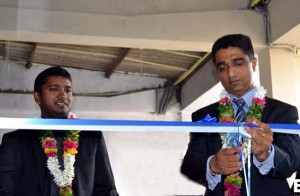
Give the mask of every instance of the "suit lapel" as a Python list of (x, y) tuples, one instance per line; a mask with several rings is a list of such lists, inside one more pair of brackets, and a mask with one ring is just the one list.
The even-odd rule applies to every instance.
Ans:
[(271, 108), (270, 100), (267, 96), (266, 98), (266, 104), (264, 109), (263, 110), (262, 117), (261, 121), (265, 123), (269, 121), (270, 111), (271, 111), (270, 107)]
[[(31, 143), (34, 150), (35, 155), (35, 159), (37, 168), (36, 167), (37, 172), (39, 188), (40, 192), (44, 192), (48, 190), (47, 187), (50, 187), (50, 174), (49, 172), (46, 164), (47, 160), (46, 156), (43, 151), (40, 141), (35, 137), (33, 137)], [(45, 195), (44, 193), (43, 195)]]

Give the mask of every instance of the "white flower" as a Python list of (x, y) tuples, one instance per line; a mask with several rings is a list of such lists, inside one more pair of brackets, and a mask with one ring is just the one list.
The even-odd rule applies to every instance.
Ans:
[(220, 99), (222, 99), (226, 97), (229, 97), (227, 91), (224, 89), (223, 89), (220, 95)]
[(256, 87), (257, 91), (255, 93), (254, 97), (256, 97), (262, 99), (265, 97), (266, 93), (267, 92), (265, 88), (261, 86), (258, 86)]
[(247, 159), (249, 151), (248, 153), (248, 143), (247, 139), (245, 139), (242, 145), (243, 147), (243, 155), (245, 158), (246, 159)]
[(225, 133), (220, 133), (220, 135), (222, 143), (222, 148), (225, 149), (227, 148), (227, 135), (229, 134)]
[(61, 170), (60, 169), (59, 161), (58, 161), (57, 157), (49, 157), (47, 161), (47, 165), (49, 170), (50, 170), (50, 172), (54, 177), (54, 181), (58, 186), (62, 187), (63, 185), (63, 175)]
[(75, 175), (74, 171), (74, 167), (73, 166), (75, 162), (75, 156), (70, 154), (66, 154), (68, 155), (64, 156), (64, 165), (65, 169), (64, 167), (63, 175), (64, 179), (67, 184), (65, 185), (71, 185), (73, 179)]
[(68, 185), (71, 185), (73, 179), (75, 175), (74, 170), (75, 156), (71, 154), (66, 154), (68, 155), (64, 156), (64, 168), (63, 172), (60, 168), (59, 162), (57, 156), (55, 157), (49, 157), (47, 161), (47, 166), (54, 178), (54, 182), (60, 187), (64, 187)]

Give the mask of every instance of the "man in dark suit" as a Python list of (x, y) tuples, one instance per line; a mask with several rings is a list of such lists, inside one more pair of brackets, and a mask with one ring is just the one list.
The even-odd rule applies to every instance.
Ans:
[[(245, 129), (252, 137), (251, 168), (251, 195), (255, 196), (268, 195), (292, 195), (286, 179), (296, 171), (300, 161), (300, 141), (298, 135), (279, 133), (273, 133), (267, 123), (297, 123), (298, 117), (297, 108), (277, 100), (265, 97), (266, 104), (263, 109), (261, 121), (257, 120), (253, 122), (259, 128), (253, 128), (245, 127)], [(188, 148), (181, 167), (181, 172), (192, 180), (197, 182), (206, 187), (205, 195), (219, 196), (224, 195), (224, 192), (228, 193), (224, 184), (224, 179), (229, 175), (243, 175), (240, 171), (242, 164), (240, 157), (243, 147), (222, 148), (222, 143), (220, 134), (216, 133), (191, 133)], [(241, 109), (248, 112), (254, 96), (258, 89), (253, 83), (253, 73), (256, 69), (256, 59), (254, 55), (253, 47), (249, 37), (241, 34), (234, 34), (222, 37), (215, 42), (212, 49), (212, 58), (217, 70), (219, 78), (230, 99), (234, 100), (242, 98), (245, 104)], [(204, 119), (208, 113), (212, 117), (219, 117), (219, 103), (214, 103), (197, 111), (192, 114), (192, 121), (198, 121)], [(235, 116), (238, 113), (239, 107), (232, 100), (232, 106)], [(240, 191), (241, 195), (246, 195), (245, 185), (244, 180)]]
[[(59, 192), (62, 191), (62, 187), (54, 179), (53, 171), (49, 168), (49, 158), (43, 150), (40, 137), (46, 132), (42, 130), (18, 130), (4, 135), (0, 149), (0, 196), (60, 196)], [(92, 196), (118, 196), (117, 192), (103, 135), (101, 131), (80, 131), (79, 133), (78, 152), (75, 157), (74, 169), (67, 170), (75, 173), (74, 179), (70, 181), (72, 194), (65, 195)], [(58, 118), (63, 119), (68, 118), (73, 102), (71, 75), (64, 69), (59, 67), (52, 67), (45, 70), (38, 75), (35, 81), (34, 88), (34, 99), (41, 109), (41, 118)], [(58, 166), (62, 172), (68, 164), (63, 154), (65, 151), (65, 144), (67, 131), (51, 131), (52, 136), (57, 142), (56, 146), (58, 150), (57, 154)]]

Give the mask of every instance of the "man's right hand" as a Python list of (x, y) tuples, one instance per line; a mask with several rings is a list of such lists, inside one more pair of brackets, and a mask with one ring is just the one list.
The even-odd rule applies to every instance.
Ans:
[(212, 172), (217, 174), (228, 175), (233, 174), (238, 172), (242, 166), (242, 161), (241, 163), (239, 153), (242, 152), (243, 148), (241, 147), (232, 147), (234, 148), (220, 149), (217, 153), (210, 161), (210, 168)]

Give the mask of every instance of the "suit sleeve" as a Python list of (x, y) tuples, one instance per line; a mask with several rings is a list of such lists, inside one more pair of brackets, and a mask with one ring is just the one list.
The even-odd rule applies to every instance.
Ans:
[(181, 173), (185, 175), (190, 179), (203, 185), (204, 186), (206, 186), (206, 164), (209, 157), (207, 151), (206, 145), (207, 139), (204, 135), (204, 134), (191, 133), (190, 136), (190, 140), (186, 154), (184, 157), (181, 167)]
[[(300, 163), (300, 142), (299, 135), (297, 134), (274, 133), (274, 138), (273, 143), (275, 151), (274, 164), (274, 169), (269, 173), (273, 176), (283, 178), (287, 178), (291, 176), (297, 169)], [(279, 113), (275, 123), (286, 124), (296, 124), (298, 119), (298, 114), (297, 109), (293, 106), (291, 106), (286, 108)]]
[(95, 173), (95, 196), (118, 196), (118, 194), (115, 185), (113, 174), (110, 163), (108, 153), (107, 151), (105, 141), (102, 132), (99, 132), (99, 140), (97, 148), (96, 156)]
[[(205, 186), (207, 185), (206, 178), (206, 166), (208, 158), (212, 155), (212, 154), (208, 148), (209, 142), (213, 138), (217, 137), (218, 134), (212, 134), (204, 133), (190, 133), (190, 140), (188, 146), (188, 148), (183, 160), (181, 167), (181, 173), (185, 175), (190, 179), (201, 184), (201, 185)], [(205, 112), (200, 112), (202, 113), (196, 112), (192, 114), (192, 118), (193, 122), (198, 121), (204, 118)]]
[(3, 196), (11, 196), (16, 195), (16, 190), (17, 192), (16, 185), (16, 165), (17, 161), (15, 157), (16, 153), (14, 149), (15, 145), (17, 145), (13, 138), (10, 137), (5, 134), (4, 133), (2, 140), (2, 142), (0, 146), (0, 195)]

